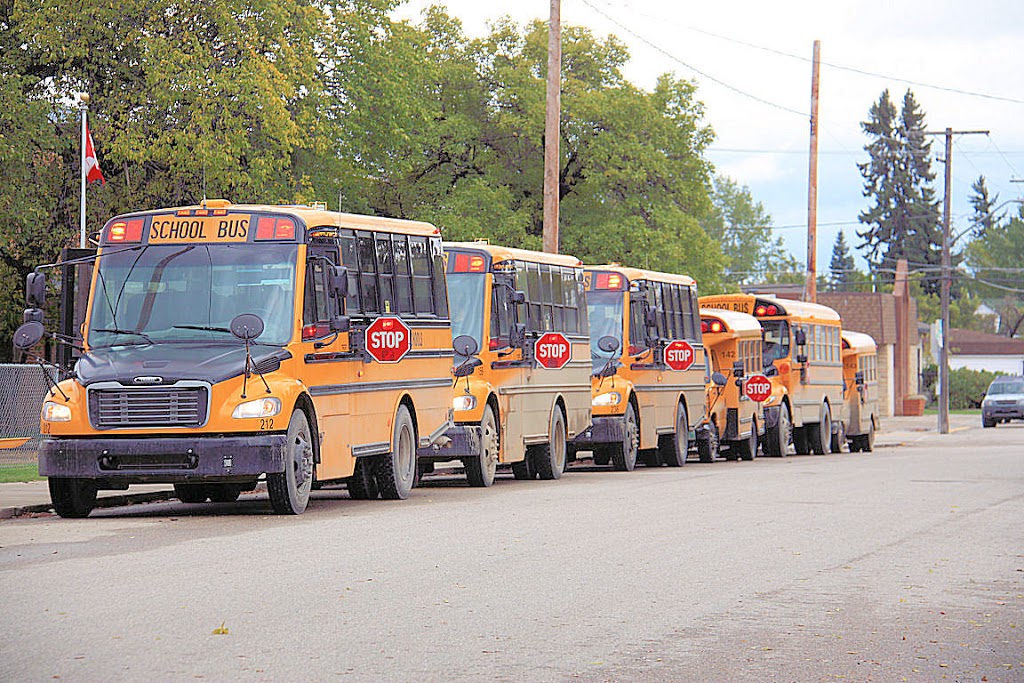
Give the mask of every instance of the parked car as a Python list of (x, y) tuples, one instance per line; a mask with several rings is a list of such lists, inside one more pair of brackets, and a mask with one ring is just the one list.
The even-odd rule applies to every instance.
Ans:
[(1013, 419), (1024, 420), (1024, 376), (1000, 376), (993, 380), (987, 390), (982, 403), (982, 423), (985, 428), (994, 427), (1000, 422), (1008, 422)]

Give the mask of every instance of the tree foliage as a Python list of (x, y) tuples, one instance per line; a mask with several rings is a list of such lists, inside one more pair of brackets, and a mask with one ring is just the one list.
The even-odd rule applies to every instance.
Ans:
[(1018, 205), (1018, 212), (1011, 218), (997, 217), (987, 224), (980, 236), (971, 242), (966, 249), (967, 266), (973, 277), (969, 282), (971, 291), (998, 313), (999, 318), (998, 333), (1013, 337), (1021, 333), (1024, 326), (1024, 206)]
[(851, 254), (843, 231), (839, 230), (834, 244), (829, 269), (828, 286), (831, 291), (847, 291), (848, 287), (853, 281), (857, 271), (855, 259)]
[[(859, 221), (866, 226), (856, 234), (864, 240), (858, 247), (864, 249), (874, 270), (888, 272), (895, 268), (896, 260), (906, 258), (912, 269), (933, 269), (941, 264), (942, 239), (939, 209), (932, 183), (936, 177), (931, 168), (931, 142), (924, 134), (926, 117), (909, 89), (904, 96), (901, 107), (898, 112), (886, 89), (869, 110), (868, 120), (861, 123), (862, 129), (871, 140), (865, 147), (870, 160), (857, 165), (865, 182), (863, 192), (872, 202), (872, 206), (860, 214)], [(939, 290), (939, 279), (934, 277), (925, 282), (926, 291), (933, 294)]]
[[(22, 277), (36, 265), (56, 260), (61, 247), (77, 243), (80, 114), (74, 97), (90, 92), (89, 121), (107, 183), (89, 187), (87, 224), (91, 233), (115, 213), (192, 203), (206, 197), (224, 197), (236, 202), (299, 203), (322, 199), (347, 211), (432, 221), (452, 240), (483, 238), (517, 247), (541, 247), (547, 23), (497, 21), (483, 38), (468, 39), (459, 21), (440, 8), (427, 9), (419, 23), (395, 21), (389, 15), (400, 0), (231, 0), (191, 3), (174, 0), (82, 0), (71, 13), (63, 0), (0, 0), (0, 147), (7, 188), (0, 198), (0, 336), (7, 338), (20, 317)], [(636, 87), (621, 74), (630, 54), (618, 39), (568, 25), (563, 30), (563, 59), (560, 179), (561, 249), (591, 263), (609, 261), (693, 275), (710, 291), (724, 286), (723, 270), (775, 270), (782, 244), (770, 239), (769, 218), (743, 187), (718, 198), (705, 152), (713, 137), (694, 83), (665, 73), (650, 92)], [(725, 207), (732, 213), (718, 225), (707, 217)]]

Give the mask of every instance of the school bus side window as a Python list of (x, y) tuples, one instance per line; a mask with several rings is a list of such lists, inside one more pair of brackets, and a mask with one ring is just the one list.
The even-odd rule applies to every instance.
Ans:
[(433, 298), (432, 314), (437, 317), (447, 319), (449, 315), (445, 275), (445, 264), (442, 243), (439, 238), (430, 239), (431, 261), (433, 268), (431, 275)]
[(426, 237), (413, 236), (409, 238), (409, 244), (413, 277), (412, 288), (415, 314), (430, 314), (433, 309), (432, 293), (431, 260)]
[(346, 230), (341, 233), (340, 241), (341, 255), (341, 264), (348, 269), (348, 294), (346, 300), (346, 310), (349, 315), (357, 315), (361, 313), (360, 300), (359, 265), (357, 255), (356, 239), (352, 230)]
[(398, 312), (404, 315), (410, 315), (414, 314), (411, 265), (406, 235), (392, 235), (392, 248), (394, 267), (395, 297)]

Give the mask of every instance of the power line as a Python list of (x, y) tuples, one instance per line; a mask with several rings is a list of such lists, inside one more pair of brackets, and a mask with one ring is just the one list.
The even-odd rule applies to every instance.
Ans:
[(804, 117), (809, 117), (809, 113), (787, 107), (752, 94), (719, 79), (707, 73), (700, 70), (672, 54), (663, 48), (627, 27), (619, 21), (595, 6), (588, 0), (581, 0), (589, 8), (627, 33), (663, 55), (703, 77), (740, 95), (777, 109)]

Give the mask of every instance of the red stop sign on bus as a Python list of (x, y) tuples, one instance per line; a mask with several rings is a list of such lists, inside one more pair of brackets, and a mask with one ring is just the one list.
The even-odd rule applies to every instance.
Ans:
[(541, 366), (548, 369), (559, 369), (565, 366), (570, 361), (572, 353), (571, 345), (565, 336), (557, 332), (547, 332), (537, 339), (534, 349), (535, 357)]
[(685, 340), (674, 340), (665, 347), (664, 355), (665, 363), (673, 370), (683, 371), (688, 369), (695, 362), (695, 351), (691, 344)]
[(399, 318), (390, 316), (383, 316), (374, 320), (367, 328), (365, 334), (365, 340), (366, 350), (373, 359), (380, 363), (394, 363), (400, 361), (409, 351), (411, 347), (411, 336), (409, 327)]
[(770, 380), (762, 374), (756, 374), (748, 378), (744, 387), (744, 392), (748, 398), (759, 403), (768, 399), (772, 391), (772, 386)]

